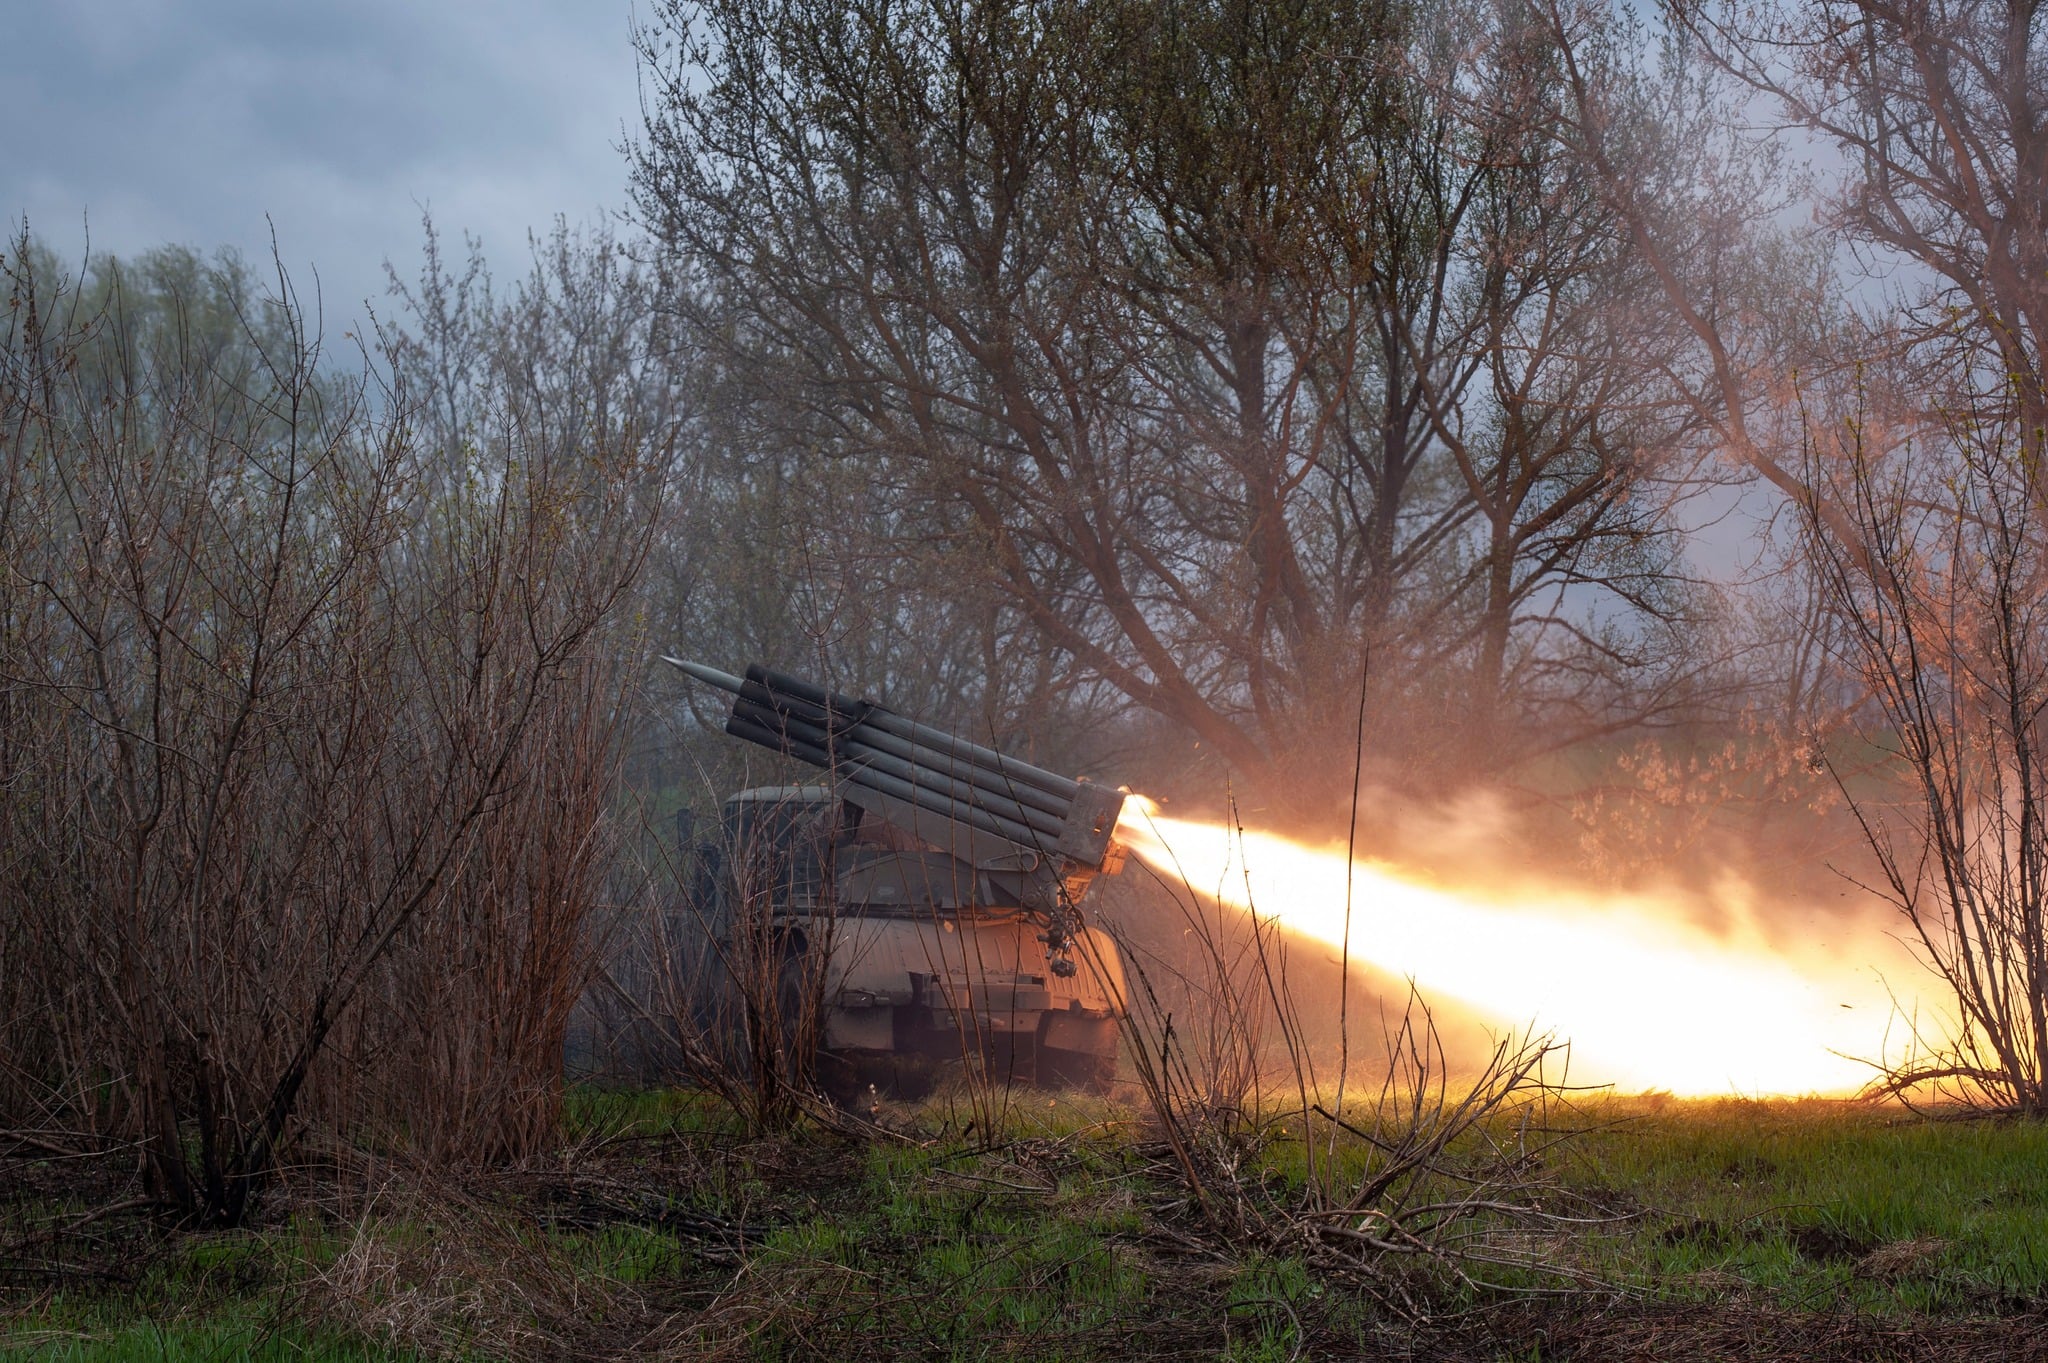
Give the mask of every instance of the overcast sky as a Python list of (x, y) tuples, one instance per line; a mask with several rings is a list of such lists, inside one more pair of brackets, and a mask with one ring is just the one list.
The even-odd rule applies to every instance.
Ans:
[(477, 234), (500, 275), (517, 274), (529, 229), (545, 231), (558, 213), (583, 222), (624, 206), (625, 164), (615, 148), (639, 118), (628, 0), (328, 0), (16, 0), (0, 33), (0, 212), (16, 225), (26, 213), (35, 233), (75, 263), (90, 223), (92, 250), (127, 255), (164, 243), (238, 247), (256, 261), (268, 261), (269, 218), (303, 296), (317, 267), (330, 332), (358, 317), (365, 296), (383, 308), (385, 258), (409, 275), (418, 265), (421, 208), (430, 208), (446, 240)]

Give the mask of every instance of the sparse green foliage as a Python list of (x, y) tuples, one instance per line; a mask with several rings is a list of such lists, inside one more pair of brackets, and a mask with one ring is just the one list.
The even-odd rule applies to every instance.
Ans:
[[(1544, 33), (1513, 3), (995, 3), (821, 6), (664, 3), (640, 38), (648, 117), (632, 163), (638, 216), (697, 289), (681, 301), (690, 329), (730, 378), (722, 438), (775, 453), (752, 466), (784, 507), (811, 482), (824, 496), (804, 546), (806, 571), (874, 585), (921, 627), (982, 642), (984, 710), (1003, 718), (1069, 690), (1115, 695), (1190, 734), (1275, 800), (1311, 803), (1342, 779), (1319, 735), (1346, 731), (1371, 650), (1371, 746), (1418, 782), (1531, 738), (1515, 717), (1544, 716), (1554, 738), (1643, 720), (1684, 691), (1699, 605), (1665, 543), (1667, 501), (1651, 489), (1683, 442), (1690, 416), (1665, 404), (1651, 284), (1592, 182), (1546, 136), (1561, 89)], [(806, 632), (819, 653), (870, 649), (850, 607)], [(1598, 626), (1553, 609), (1549, 597), (1570, 587), (1608, 605)], [(880, 658), (864, 677), (913, 670)]]
[[(1594, 1099), (1553, 1114), (1555, 1186), (1611, 1215), (1562, 1242), (1559, 1252), (1613, 1289), (1474, 1314), (1453, 1276), (1415, 1270), (1431, 1312), (1398, 1325), (1368, 1292), (1302, 1247), (1254, 1247), (1206, 1236), (1141, 1123), (1102, 1103), (1015, 1113), (1003, 1130), (959, 1135), (943, 1102), (888, 1114), (913, 1140), (855, 1146), (821, 1131), (748, 1142), (704, 1095), (576, 1092), (568, 1105), (579, 1153), (567, 1166), (449, 1183), (430, 1178), (302, 1191), (292, 1218), (250, 1230), (181, 1235), (125, 1284), (75, 1280), (53, 1296), (0, 1285), (0, 1355), (42, 1359), (252, 1357), (257, 1359), (643, 1358), (649, 1350), (715, 1358), (1180, 1359), (1279, 1360), (1400, 1347), (1492, 1360), (1530, 1358), (1529, 1340), (1575, 1338), (1594, 1351), (1652, 1339), (1669, 1356), (1724, 1358), (1724, 1333), (1787, 1341), (1765, 1357), (1867, 1359), (1871, 1330), (1967, 1351), (2013, 1347), (2048, 1290), (2048, 1133), (2036, 1124), (1932, 1122), (1890, 1105)], [(1280, 1131), (1239, 1177), (1285, 1200), (1305, 1187), (1299, 1139)], [(1338, 1151), (1346, 1168), (1365, 1169), (1371, 1152)]]

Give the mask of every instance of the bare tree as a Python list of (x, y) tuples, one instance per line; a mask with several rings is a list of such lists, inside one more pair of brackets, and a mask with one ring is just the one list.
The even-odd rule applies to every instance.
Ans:
[(1873, 272), (1897, 262), (1915, 267), (1862, 320), (1857, 358), (1880, 351), (1900, 355), (1926, 415), (1971, 410), (1973, 420), (2004, 426), (2019, 443), (1998, 452), (2038, 479), (2048, 420), (2048, 88), (2048, 60), (2036, 5), (2025, 3), (1972, 4), (1957, 0), (1832, 0), (1788, 8), (1701, 4), (1682, 7), (1678, 16), (1716, 65), (1839, 154), (1845, 170), (1826, 200), (1829, 225)]
[[(1587, 663), (1507, 669), (1504, 636), (1554, 662), (1572, 610), (1535, 605), (1554, 587), (1614, 592), (1621, 613), (1676, 618), (1669, 561), (1600, 549), (1648, 545), (1662, 525), (1640, 475), (1669, 442), (1565, 414), (1578, 400), (1639, 401), (1630, 380), (1589, 371), (1638, 364), (1637, 349), (1581, 354), (1578, 389), (1539, 363), (1500, 391), (1519, 405), (1515, 440), (1479, 439), (1482, 357), (1505, 333), (1559, 352), (1583, 335), (1533, 320), (1547, 297), (1598, 291), (1615, 262), (1594, 251), (1571, 279), (1540, 279), (1599, 236), (1604, 203), (1526, 165), (1527, 127), (1557, 82), (1539, 32), (1498, 6), (1397, 7), (1335, 3), (1190, 7), (958, 4), (901, 7), (667, 6), (640, 40), (652, 96), (634, 175), (640, 213), (697, 285), (678, 304), (757, 389), (746, 419), (789, 440), (804, 471), (849, 466), (886, 511), (873, 522), (898, 561), (938, 565), (1059, 676), (1097, 677), (1263, 782), (1314, 757), (1310, 736), (1349, 724), (1367, 648), (1377, 649), (1389, 745), (1438, 731), (1393, 721), (1396, 699), (1452, 656), (1496, 696), (1506, 679), (1539, 706), (1546, 686)], [(1507, 579), (1472, 571), (1480, 488), (1503, 459), (1514, 464), (1491, 508)], [(1460, 412), (1473, 479), (1463, 478), (1445, 436)], [(1500, 205), (1550, 195), (1554, 211)]]
[[(1955, 1002), (1955, 1016), (1923, 1033), (1888, 1085), (1902, 1092), (1927, 1083), (1987, 1106), (2041, 1112), (2048, 964), (2042, 959), (2039, 601), (2043, 586), (2043, 332), (2048, 240), (2042, 107), (2048, 88), (2035, 6), (1856, 0), (1805, 5), (1683, 4), (1670, 9), (1679, 39), (1660, 68), (1629, 35), (1589, 10), (1533, 3), (1569, 56), (1574, 107), (1559, 130), (1599, 177), (1694, 343), (1689, 392), (1726, 452), (1780, 488), (1807, 524), (1807, 555), (1845, 648), (1844, 669), (1861, 679), (1912, 790), (1894, 812), (1858, 805), (1882, 884)], [(1780, 294), (1774, 310), (1701, 246), (1740, 240), (1766, 179), (1724, 110), (1745, 103), (1836, 152), (1840, 170), (1825, 193), (1815, 288)], [(1718, 91), (1722, 131), (1692, 138), (1686, 157), (1616, 135), (1617, 111), (1649, 102), (1677, 111), (1665, 125), (1705, 126)]]
[(1876, 856), (1881, 879), (1875, 890), (1899, 911), (1926, 965), (1946, 985), (1953, 1011), (1909, 1020), (1909, 1050), (1890, 1060), (1882, 1088), (1903, 1095), (1928, 1093), (2002, 1111), (2048, 1114), (2048, 731), (2048, 606), (2040, 589), (2048, 564), (2038, 517), (2040, 486), (2024, 469), (2025, 447), (1996, 415), (1969, 415), (1950, 424), (1933, 469), (1915, 466), (1913, 446), (1888, 448), (1878, 429), (1853, 421), (1848, 439), (1855, 469), (1842, 490), (1864, 536), (1866, 557), (1853, 560), (1815, 519), (1810, 551), (1849, 634), (1850, 658), (1874, 696), (1912, 785), (1911, 797), (1889, 811), (1840, 783)]
[(1419, 334), (1446, 357), (1431, 364), (1418, 338), (1407, 339), (1429, 434), (1444, 450), (1470, 505), (1475, 544), (1452, 610), (1431, 622), (1441, 641), (1429, 659), (1435, 667), (1472, 669), (1469, 737), (1475, 752), (1497, 754), (1517, 740), (1503, 709), (1522, 703), (1549, 727), (1545, 749), (1672, 718), (1700, 699), (1698, 643), (1712, 603), (1689, 579), (1678, 544), (1664, 532), (1675, 507), (1701, 489), (1696, 412), (1669, 380), (1677, 348), (1657, 309), (1656, 276), (1623, 231), (1596, 175), (1554, 137), (1571, 95), (1550, 36), (1513, 4), (1453, 12), (1469, 32), (1482, 22), (1488, 49), (1483, 59), (1437, 57), (1422, 69), (1432, 101), (1464, 129), (1455, 151), (1470, 166), (1466, 228), (1444, 233), (1457, 289), (1442, 322)]
[(1796, 504), (1812, 504), (1841, 542), (1856, 552), (1857, 530), (1840, 508), (1804, 478), (1796, 451), (1804, 448), (1791, 396), (1796, 374), (1810, 378), (1816, 365), (1835, 369), (1845, 356), (1836, 332), (1840, 317), (1825, 236), (1778, 231), (1775, 220), (1797, 196), (1780, 143), (1741, 137), (1729, 114), (1740, 101), (1701, 54), (1681, 43), (1654, 57), (1640, 29), (1602, 7), (1524, 0), (1534, 22), (1544, 25), (1561, 63), (1565, 92), (1551, 129), (1565, 153), (1584, 164), (1642, 263), (1655, 276), (1659, 319), (1651, 329), (1687, 340), (1663, 364), (1677, 396), (1694, 410), (1718, 453), (1736, 468), (1760, 477)]

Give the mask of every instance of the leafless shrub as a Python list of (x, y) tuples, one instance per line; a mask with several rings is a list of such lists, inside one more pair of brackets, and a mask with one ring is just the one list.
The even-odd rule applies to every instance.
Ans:
[(1888, 807), (1840, 782), (1878, 863), (1876, 894), (1900, 912), (1909, 938), (1954, 1005), (1947, 1015), (1908, 1018), (1907, 1052), (1888, 1057), (1879, 1090), (2007, 1111), (2048, 1114), (2048, 734), (2042, 727), (2048, 700), (2048, 576), (2038, 475), (2000, 442), (1996, 422), (1975, 418), (1950, 425), (1938, 486), (1929, 485), (1929, 458), (1890, 458), (1873, 423), (1853, 424), (1843, 500), (1862, 531), (1861, 553), (1851, 556), (1815, 522), (1811, 556), (1848, 631), (1848, 664), (1860, 670), (1911, 785), (1910, 796)]
[[(807, 1119), (842, 1125), (843, 1116), (826, 1094), (825, 989), (835, 917), (830, 885), (829, 830), (820, 830), (819, 884), (797, 887), (788, 861), (769, 848), (765, 825), (781, 818), (819, 818), (817, 807), (796, 796), (750, 808), (751, 823), (735, 828), (717, 827), (692, 846), (682, 846), (643, 815), (632, 853), (642, 861), (637, 896), (624, 909), (591, 1005), (601, 1013), (615, 1073), (653, 1082), (685, 1081), (716, 1094), (755, 1133), (780, 1133)], [(802, 908), (792, 908), (801, 888)]]
[[(1116, 942), (1127, 963), (1137, 965), (1134, 987), (1149, 1017), (1159, 1018), (1159, 1034), (1134, 1050), (1131, 1062), (1145, 1087), (1164, 1086), (1211, 1119), (1243, 1118), (1263, 1107), (1267, 1008), (1259, 962), (1264, 951), (1284, 952), (1276, 924), (1247, 919), (1202, 898), (1169, 892), (1180, 926), (1178, 957), (1168, 957), (1151, 939), (1153, 934), (1121, 931)], [(1148, 909), (1155, 900), (1141, 885), (1142, 902)]]
[(151, 1194), (201, 1224), (237, 1223), (304, 1122), (375, 1123), (439, 1150), (499, 1154), (530, 1150), (551, 1119), (566, 1001), (579, 989), (578, 936), (600, 879), (621, 667), (610, 621), (643, 553), (659, 486), (627, 444), (555, 443), (508, 398), (459, 450), (421, 448), (407, 387), (375, 387), (375, 354), (355, 379), (330, 374), (283, 271), (268, 298), (221, 284), (211, 336), (179, 297), (132, 316), (117, 285), (103, 310), (81, 309), (75, 285), (43, 274), (24, 240), (12, 256), (0, 415), (12, 443), (0, 529), (0, 693), (8, 710), (0, 806), (0, 938), (29, 970), (11, 970), (0, 1123), (134, 1141)]
[[(1542, 1172), (1553, 1106), (1564, 1098), (1563, 1049), (1543, 1036), (1506, 1037), (1475, 1067), (1454, 1071), (1428, 1005), (1414, 992), (1379, 1037), (1377, 1093), (1348, 1100), (1338, 1076), (1318, 1072), (1278, 924), (1253, 912), (1245, 925), (1200, 912), (1198, 891), (1182, 884), (1185, 917), (1205, 974), (1181, 982), (1175, 1009), (1154, 974), (1158, 960), (1127, 952), (1136, 994), (1127, 1027), (1134, 1066), (1153, 1124), (1202, 1219), (1228, 1242), (1306, 1255), (1321, 1268), (1350, 1278), (1393, 1310), (1416, 1315), (1426, 1311), (1425, 1274), (1472, 1289), (1568, 1290), (1592, 1284), (1565, 1261), (1565, 1233), (1583, 1222), (1612, 1219), (1580, 1211)], [(1261, 1173), (1263, 1151), (1298, 1141), (1305, 1175), (1298, 1195), (1278, 1196)], [(1200, 1020), (1202, 1005), (1231, 1012), (1224, 1018)], [(1345, 1063), (1361, 1052), (1345, 1037)], [(1261, 1045), (1261, 1028), (1270, 1028), (1278, 1041)]]
[(525, 1219), (444, 1185), (421, 1187), (395, 1179), (365, 1204), (345, 1229), (338, 1254), (310, 1268), (296, 1304), (302, 1318), (368, 1336), (393, 1347), (433, 1358), (557, 1358), (570, 1355), (587, 1322), (614, 1304), (607, 1284), (565, 1261)]
[[(1406, 1312), (1421, 1309), (1402, 1277), (1374, 1271), (1404, 1256), (1469, 1288), (1527, 1292), (1601, 1285), (1567, 1263), (1568, 1238), (1590, 1225), (1610, 1223), (1614, 1217), (1582, 1204), (1543, 1172), (1555, 1122), (1565, 1105), (1564, 1048), (1545, 1035), (1502, 1037), (1475, 1070), (1454, 1071), (1426, 1003), (1414, 992), (1384, 1039), (1387, 1068), (1377, 1095), (1345, 1112), (1315, 1104), (1314, 1115), (1330, 1123), (1322, 1163), (1312, 1163), (1307, 1195), (1295, 1215), (1315, 1246), (1313, 1257), (1328, 1268), (1358, 1277)], [(1338, 1158), (1346, 1135), (1363, 1144), (1364, 1160), (1349, 1167)]]

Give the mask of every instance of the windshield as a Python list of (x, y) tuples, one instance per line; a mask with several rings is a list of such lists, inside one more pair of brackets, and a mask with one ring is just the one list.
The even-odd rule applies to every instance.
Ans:
[(779, 905), (822, 896), (829, 878), (836, 805), (829, 795), (799, 790), (768, 798), (757, 797), (731, 800), (726, 807), (725, 834), (742, 897), (768, 896)]

